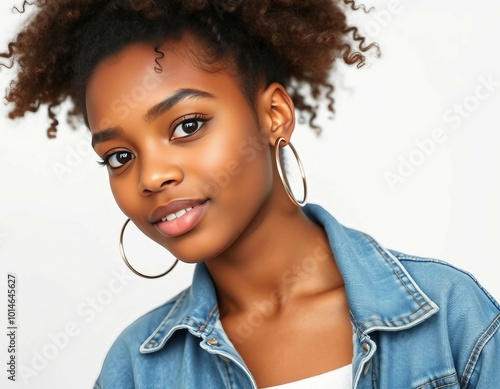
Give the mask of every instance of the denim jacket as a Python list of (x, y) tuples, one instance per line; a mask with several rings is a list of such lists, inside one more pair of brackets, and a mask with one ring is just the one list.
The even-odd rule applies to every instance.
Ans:
[[(307, 205), (304, 210), (308, 217), (325, 229), (338, 266), (344, 279), (353, 329), (353, 356), (352, 364), (353, 388), (412, 389), (463, 388), (500, 389), (500, 306), (477, 282), (471, 275), (446, 263), (432, 259), (416, 257), (385, 249), (367, 234), (341, 226), (328, 212), (316, 205)], [(118, 338), (108, 353), (94, 389), (219, 389), (223, 388), (244, 389), (257, 389), (256, 384), (250, 372), (223, 330), (220, 319), (214, 286), (205, 264), (197, 264), (192, 286), (162, 306), (150, 312), (133, 323)]]

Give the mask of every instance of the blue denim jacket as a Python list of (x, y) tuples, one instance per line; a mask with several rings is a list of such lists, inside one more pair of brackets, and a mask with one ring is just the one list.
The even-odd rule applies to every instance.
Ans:
[[(332, 216), (319, 206), (309, 205), (303, 208), (308, 217), (324, 228), (345, 283), (353, 328), (353, 388), (411, 389), (452, 388), (500, 388), (500, 306), (469, 274), (441, 261), (411, 256), (385, 249), (368, 235), (342, 226)], [(228, 338), (221, 325), (214, 286), (205, 265), (197, 264), (192, 286), (162, 306), (150, 312), (133, 323), (119, 336), (107, 356), (94, 389), (151, 389), (155, 388), (182, 389), (248, 389), (257, 387), (252, 375)]]

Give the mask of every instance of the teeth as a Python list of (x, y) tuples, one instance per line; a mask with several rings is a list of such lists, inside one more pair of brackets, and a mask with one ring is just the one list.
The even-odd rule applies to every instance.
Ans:
[(163, 222), (167, 221), (171, 221), (182, 216), (188, 212), (192, 210), (192, 207), (188, 207), (190, 208), (183, 209), (175, 213), (170, 214), (166, 216), (167, 217), (161, 219), (162, 221)]

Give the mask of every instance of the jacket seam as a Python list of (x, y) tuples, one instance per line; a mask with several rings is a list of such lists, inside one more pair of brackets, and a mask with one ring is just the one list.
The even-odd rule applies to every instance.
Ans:
[(377, 357), (374, 355), (372, 358), (372, 379), (373, 387), (374, 389), (378, 389), (380, 388), (378, 378), (377, 372), (377, 368), (374, 365), (378, 364), (376, 360)]
[[(408, 288), (407, 283), (403, 281), (399, 273), (396, 271), (392, 261), (388, 260), (386, 251), (381, 249), (378, 244), (372, 237), (368, 235), (363, 233), (363, 234), (374, 246), (380, 254), (386, 261), (389, 265), (396, 276), (397, 276), (401, 283), (419, 306), (423, 309), (423, 304), (416, 297), (413, 291)], [(393, 258), (397, 259), (396, 257)]]
[[(396, 270), (392, 260), (387, 257), (387, 252), (379, 247), (379, 244), (370, 236), (364, 233), (362, 233), (376, 249), (386, 262), (391, 268), (393, 272), (403, 286), (412, 297), (419, 307), (410, 313), (396, 319), (371, 318), (357, 325), (360, 331), (359, 325), (364, 328), (368, 323), (376, 321), (380, 321), (384, 323), (391, 323), (399, 321), (404, 320), (413, 315), (420, 310), (424, 309), (423, 310), (422, 314), (415, 318), (412, 322), (418, 319), (424, 315), (432, 309), (428, 302), (424, 299), (423, 303), (417, 298), (414, 292), (407, 285)], [(397, 328), (402, 327), (407, 324), (394, 325), (391, 325), (391, 328)], [(394, 259), (398, 260), (395, 255)], [(423, 298), (422, 294), (419, 295)]]
[(229, 387), (229, 389), (232, 389), (233, 387), (231, 383), (230, 375), (229, 374), (229, 370), (226, 362), (222, 361), (226, 375), (227, 380)]
[(497, 301), (491, 295), (478, 281), (472, 274), (465, 270), (456, 267), (446, 262), (437, 259), (425, 257), (417, 257), (406, 254), (400, 253), (393, 253), (393, 255), (402, 261), (404, 260), (414, 262), (429, 262), (444, 266), (457, 271), (468, 277), (483, 291), (490, 301), (495, 307), (495, 308), (500, 310), (500, 307)]
[[(214, 315), (216, 310), (217, 310), (217, 304), (215, 304), (208, 315), (204, 323), (199, 327), (199, 331), (201, 332), (202, 331), (207, 327), (209, 322)], [(194, 319), (191, 320), (195, 321)]]
[(191, 317), (187, 316), (184, 316), (180, 322), (176, 323), (174, 327), (180, 325), (186, 325), (190, 326), (193, 323), (200, 330), (202, 330), (202, 326), (204, 326), (201, 324), (195, 319)]
[[(351, 310), (349, 310), (351, 321), (354, 325), (357, 331), (359, 339), (362, 339), (364, 334), (365, 330), (370, 328), (363, 329), (367, 323), (376, 321), (387, 322), (394, 322), (402, 320), (416, 313), (420, 308), (409, 314), (404, 316), (397, 319), (382, 319), (381, 317), (369, 319), (359, 324)], [(418, 320), (421, 317), (428, 313), (432, 308), (431, 306), (427, 305), (426, 306), (421, 314), (412, 321)], [(402, 324), (394, 325), (389, 326), (392, 328), (397, 329), (406, 325), (406, 323)]]
[(482, 351), (486, 345), (497, 332), (500, 326), (500, 313), (480, 336), (475, 344), (471, 353), (465, 366), (464, 371), (460, 380), (460, 387), (466, 387), (469, 383), (470, 379), (474, 371)]
[(174, 305), (167, 315), (151, 334), (148, 337), (143, 343), (148, 342), (146, 343), (150, 343), (154, 337), (160, 333), (163, 329), (165, 327), (166, 323), (173, 315), (177, 308), (183, 300), (187, 294), (188, 293), (188, 289), (186, 289), (179, 297), (179, 298), (174, 304)]
[[(397, 319), (385, 319), (379, 318), (381, 317), (369, 319), (362, 323), (360, 324), (363, 326), (367, 323), (375, 321), (389, 322), (393, 322), (400, 321), (408, 317), (413, 315), (417, 312), (423, 309), (423, 310), (422, 314), (415, 318), (415, 320), (420, 318), (420, 317), (424, 315), (431, 310), (431, 307), (427, 306), (428, 307), (420, 307), (412, 312), (408, 314)], [(402, 327), (406, 325), (406, 323), (404, 324), (398, 324), (391, 326), (391, 328), (395, 328)]]
[(361, 340), (363, 339), (363, 335), (364, 333), (360, 325), (357, 321), (354, 315), (350, 309), (349, 308), (349, 313), (351, 318), (351, 322), (353, 323), (359, 338)]
[(435, 388), (436, 389), (438, 389), (452, 386), (456, 384), (458, 382), (456, 381), (454, 382), (443, 385), (441, 385)]
[[(438, 381), (448, 379), (452, 377), (457, 375), (457, 373), (456, 372), (437, 379), (435, 379), (417, 387), (416, 389), (421, 389), (425, 387)], [(435, 388), (437, 389), (443, 387), (449, 386), (454, 384), (458, 381), (455, 381), (454, 383), (443, 385)]]

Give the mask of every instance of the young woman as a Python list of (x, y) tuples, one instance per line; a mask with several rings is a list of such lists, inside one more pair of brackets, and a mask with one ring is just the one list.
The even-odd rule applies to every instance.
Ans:
[[(310, 125), (315, 128), (313, 100), (332, 96), (328, 73), (335, 58), (359, 66), (365, 63), (363, 53), (372, 48), (346, 21), (345, 5), (331, 0), (303, 1), (172, 0), (154, 1), (46, 1), (3, 56), (16, 59), (20, 71), (7, 95), (15, 118), (46, 104), (53, 119), (52, 109), (69, 98), (74, 107), (72, 114), (82, 115), (92, 134), (92, 145), (108, 170), (112, 192), (121, 210), (146, 235), (184, 262), (197, 263), (192, 286), (171, 300), (137, 320), (120, 335), (109, 352), (95, 388), (350, 388), (494, 388), (500, 377), (500, 306), (470, 276), (444, 263), (387, 250), (366, 234), (343, 227), (324, 209), (316, 205), (303, 206), (307, 185), (304, 177), (304, 198), (295, 198), (283, 168), (282, 148), (289, 146), (295, 126), (294, 108), (310, 114)], [(48, 130), (49, 138), (57, 135), (57, 121)]]

